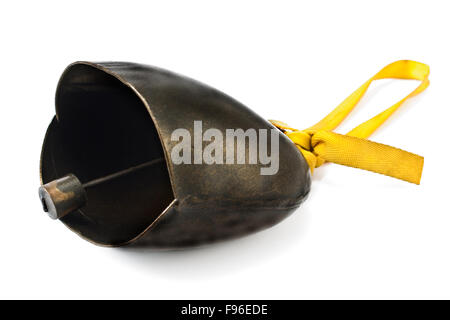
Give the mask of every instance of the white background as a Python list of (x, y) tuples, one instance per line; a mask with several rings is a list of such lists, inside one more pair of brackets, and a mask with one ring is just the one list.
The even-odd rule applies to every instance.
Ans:
[[(450, 22), (448, 1), (284, 1), (262, 2), (225, 1), (221, 3), (209, 1), (79, 1), (3, 1), (0, 5), (0, 121), (1, 145), (0, 298), (139, 298), (158, 299), (181, 298), (289, 298), (450, 298), (449, 135), (449, 38)], [(240, 239), (183, 251), (161, 252), (131, 249), (105, 249), (86, 242), (44, 213), (37, 195), (40, 150), (46, 128), (54, 113), (54, 93), (59, 76), (68, 63), (78, 60), (120, 60), (151, 64), (184, 74), (216, 87), (244, 103), (266, 118), (279, 119), (299, 128), (306, 128), (316, 122), (383, 66), (398, 59), (412, 59), (430, 64), (432, 84), (425, 93), (407, 103), (370, 139), (423, 155), (425, 159), (422, 184), (418, 186), (360, 170), (329, 164), (315, 170), (310, 198), (288, 219), (268, 230)], [(343, 133), (400, 99), (416, 86), (416, 81), (388, 81), (374, 84), (360, 106), (338, 130)]]

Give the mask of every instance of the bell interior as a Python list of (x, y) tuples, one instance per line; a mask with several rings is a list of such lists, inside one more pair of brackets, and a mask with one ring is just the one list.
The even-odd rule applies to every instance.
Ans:
[[(64, 73), (59, 83), (56, 96), (57, 116), (52, 122), (47, 132), (41, 159), (41, 181), (45, 183), (70, 173), (76, 175), (83, 185), (100, 178), (100, 182), (86, 188), (87, 202), (84, 207), (61, 218), (66, 225), (87, 239), (100, 244), (109, 245), (120, 245), (132, 240), (146, 229), (168, 206), (174, 198), (163, 150), (156, 127), (145, 105), (134, 90), (112, 75), (91, 65), (79, 63), (71, 66)], [(126, 172), (112, 177), (111, 174)]]

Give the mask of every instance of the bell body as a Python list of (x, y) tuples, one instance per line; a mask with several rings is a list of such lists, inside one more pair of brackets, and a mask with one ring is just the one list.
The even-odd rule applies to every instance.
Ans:
[[(268, 166), (260, 163), (226, 164), (175, 164), (171, 158), (173, 149), (179, 143), (172, 138), (173, 132), (180, 128), (187, 130), (193, 138), (195, 121), (202, 121), (203, 129), (214, 128), (224, 133), (229, 129), (275, 129), (271, 124), (240, 103), (217, 90), (196, 81), (165, 70), (144, 65), (121, 62), (96, 63), (78, 62), (69, 66), (62, 75), (56, 92), (56, 115), (48, 128), (41, 155), (41, 182), (45, 184), (69, 174), (76, 176), (85, 187), (85, 205), (59, 218), (64, 224), (84, 238), (97, 244), (111, 246), (130, 244), (157, 247), (183, 247), (243, 235), (272, 226), (285, 218), (299, 206), (308, 194), (310, 187), (309, 169), (302, 155), (285, 135), (277, 131), (279, 142), (279, 168), (275, 175), (262, 175), (260, 169)], [(191, 147), (195, 153), (194, 138)], [(248, 143), (244, 147), (248, 152)]]

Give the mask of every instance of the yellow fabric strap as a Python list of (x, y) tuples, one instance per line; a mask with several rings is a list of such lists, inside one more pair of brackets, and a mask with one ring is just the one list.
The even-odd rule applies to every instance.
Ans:
[[(325, 162), (331, 162), (343, 165), (367, 170), (386, 175), (416, 184), (420, 184), (421, 175), (424, 161), (423, 157), (386, 145), (370, 141), (366, 139), (394, 113), (406, 100), (425, 90), (429, 84), (429, 67), (422, 63), (406, 60), (401, 60), (388, 65), (367, 81), (324, 118), (312, 127), (304, 130), (297, 130), (280, 121), (270, 120), (271, 123), (280, 129), (294, 142), (305, 158), (311, 170), (320, 166)], [(406, 97), (374, 117), (358, 126), (345, 135), (332, 132), (348, 115), (355, 107), (374, 80), (385, 79), (400, 79), (421, 80), (420, 85)]]

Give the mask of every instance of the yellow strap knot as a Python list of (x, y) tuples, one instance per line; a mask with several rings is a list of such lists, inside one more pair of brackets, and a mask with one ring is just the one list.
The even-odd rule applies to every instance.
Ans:
[[(394, 113), (405, 101), (426, 89), (429, 84), (429, 67), (423, 63), (407, 60), (400, 60), (385, 67), (356, 90), (329, 114), (315, 125), (305, 130), (295, 129), (280, 121), (270, 120), (271, 123), (283, 131), (296, 145), (304, 157), (312, 171), (326, 162), (330, 162), (371, 171), (389, 176), (413, 183), (420, 184), (420, 180), (424, 161), (423, 157), (389, 146), (367, 140), (370, 135)], [(345, 135), (332, 132), (348, 115), (352, 111), (374, 80), (385, 79), (389, 78), (420, 80), (420, 85), (407, 96), (389, 108), (355, 128)]]

